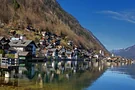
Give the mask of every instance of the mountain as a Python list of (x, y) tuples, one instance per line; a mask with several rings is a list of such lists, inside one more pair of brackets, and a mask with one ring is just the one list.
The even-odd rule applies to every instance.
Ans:
[(110, 51), (116, 55), (124, 57), (129, 58), (135, 59), (135, 45), (134, 45), (132, 46), (131, 46), (125, 49), (114, 50)]
[(84, 48), (87, 49), (101, 50), (105, 51), (106, 56), (109, 52), (106, 49), (96, 37), (88, 30), (82, 27), (79, 23), (73, 16), (62, 9), (62, 8), (56, 0), (0, 0), (0, 27), (1, 27), (0, 31), (0, 35), (3, 35), (8, 36), (9, 29), (10, 30), (17, 30), (19, 34), (25, 34), (28, 39), (31, 39), (35, 40), (35, 38), (40, 38), (40, 36), (36, 36), (35, 33), (29, 32), (28, 32), (24, 29), (28, 26), (30, 26), (36, 30), (37, 32), (42, 30), (43, 31), (49, 31), (58, 35), (63, 36), (64, 36), (66, 40), (73, 40), (75, 44)]

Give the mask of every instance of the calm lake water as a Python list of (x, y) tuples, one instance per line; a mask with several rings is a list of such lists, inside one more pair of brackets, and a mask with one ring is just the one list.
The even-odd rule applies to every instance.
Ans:
[(68, 69), (62, 71), (60, 70), (55, 71), (48, 69), (44, 68), (44, 64), (40, 63), (41, 64), (37, 64), (33, 65), (33, 64), (28, 65), (32, 67), (25, 67), (20, 68), (19, 74), (18, 76), (20, 77), (15, 77), (14, 72), (15, 71), (11, 71), (11, 77), (9, 78), (0, 77), (0, 90), (6, 88), (6, 86), (16, 87), (18, 89), (23, 88), (26, 90), (68, 90), (135, 90), (135, 64), (130, 65), (119, 63), (108, 63), (104, 64), (96, 63), (92, 64), (91, 68), (86, 68), (88, 67), (83, 66), (84, 68), (80, 70), (76, 71)]
[(93, 82), (94, 83), (84, 90), (135, 90), (135, 64), (132, 65), (124, 66), (123, 66), (111, 68), (105, 71), (103, 75), (99, 78)]

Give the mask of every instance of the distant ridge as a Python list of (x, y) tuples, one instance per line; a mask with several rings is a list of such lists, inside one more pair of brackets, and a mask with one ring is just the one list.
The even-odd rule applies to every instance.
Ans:
[(135, 59), (135, 45), (131, 46), (127, 48), (123, 49), (114, 50), (110, 51), (116, 55), (124, 57), (129, 58)]

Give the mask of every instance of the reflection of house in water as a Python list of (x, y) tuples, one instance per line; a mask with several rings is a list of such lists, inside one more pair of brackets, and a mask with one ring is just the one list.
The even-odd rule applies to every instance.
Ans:
[(34, 77), (35, 73), (35, 65), (31, 63), (26, 63), (28, 64), (21, 64), (19, 67), (18, 73), (18, 77), (23, 79), (24, 78), (29, 78), (30, 79)]
[[(74, 72), (69, 70), (64, 70), (64, 73), (58, 73), (58, 71), (61, 72), (59, 69), (56, 71), (51, 70), (53, 69), (48, 68), (44, 70), (43, 70), (45, 66), (43, 66), (43, 63), (39, 63), (35, 65), (31, 63), (27, 63), (27, 64), (23, 66), (24, 65), (20, 65), (19, 70), (19, 75), (18, 73), (19, 78), (23, 79), (27, 79), (28, 80), (27, 82), (29, 83), (29, 80), (35, 81), (33, 83), (37, 84), (39, 88), (40, 87), (43, 88), (44, 83), (46, 83), (45, 85), (49, 84), (50, 85), (54, 85), (54, 83), (58, 83), (57, 85), (61, 84), (64, 85), (69, 86), (68, 89), (68, 90), (80, 90), (80, 88), (89, 86), (89, 84), (101, 76), (105, 70), (104, 66), (99, 64), (95, 66), (91, 65), (90, 69), (80, 70), (78, 69), (76, 72), (76, 74), (72, 73)], [(3, 83), (6, 85), (10, 85), (12, 86), (17, 85), (15, 86), (19, 85), (20, 86), (24, 84), (19, 80), (20, 81), (15, 81), (15, 79), (5, 78), (1, 78), (0, 83), (0, 85), (3, 85)], [(79, 83), (79, 87), (77, 87), (78, 85), (78, 81)], [(12, 73), (13, 75), (14, 73), (11, 72), (14, 72), (15, 71), (10, 72)], [(85, 63), (83, 67), (85, 68)], [(51, 89), (54, 90), (54, 88)], [(65, 90), (64, 87), (63, 90)], [(72, 86), (72, 89), (71, 88)]]
[(99, 65), (99, 62), (94, 62), (93, 66), (96, 67), (100, 66)]
[(17, 77), (16, 79), (6, 78), (8, 77), (3, 78), (5, 77), (0, 77), (0, 87), (1, 85), (4, 86), (16, 86), (17, 87), (19, 83)]

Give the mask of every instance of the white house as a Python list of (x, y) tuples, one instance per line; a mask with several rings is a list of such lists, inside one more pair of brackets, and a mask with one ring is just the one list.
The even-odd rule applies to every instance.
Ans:
[(36, 55), (36, 49), (37, 47), (35, 43), (33, 42), (35, 41), (29, 40), (11, 40), (9, 44), (10, 46), (10, 47), (14, 48), (17, 52), (25, 52), (26, 51), (30, 53), (34, 56)]
[(67, 60), (68, 59), (72, 59), (72, 55), (71, 57), (72, 52), (68, 51), (66, 51)]
[(45, 37), (46, 32), (44, 31), (40, 33), (43, 35), (41, 36)]

